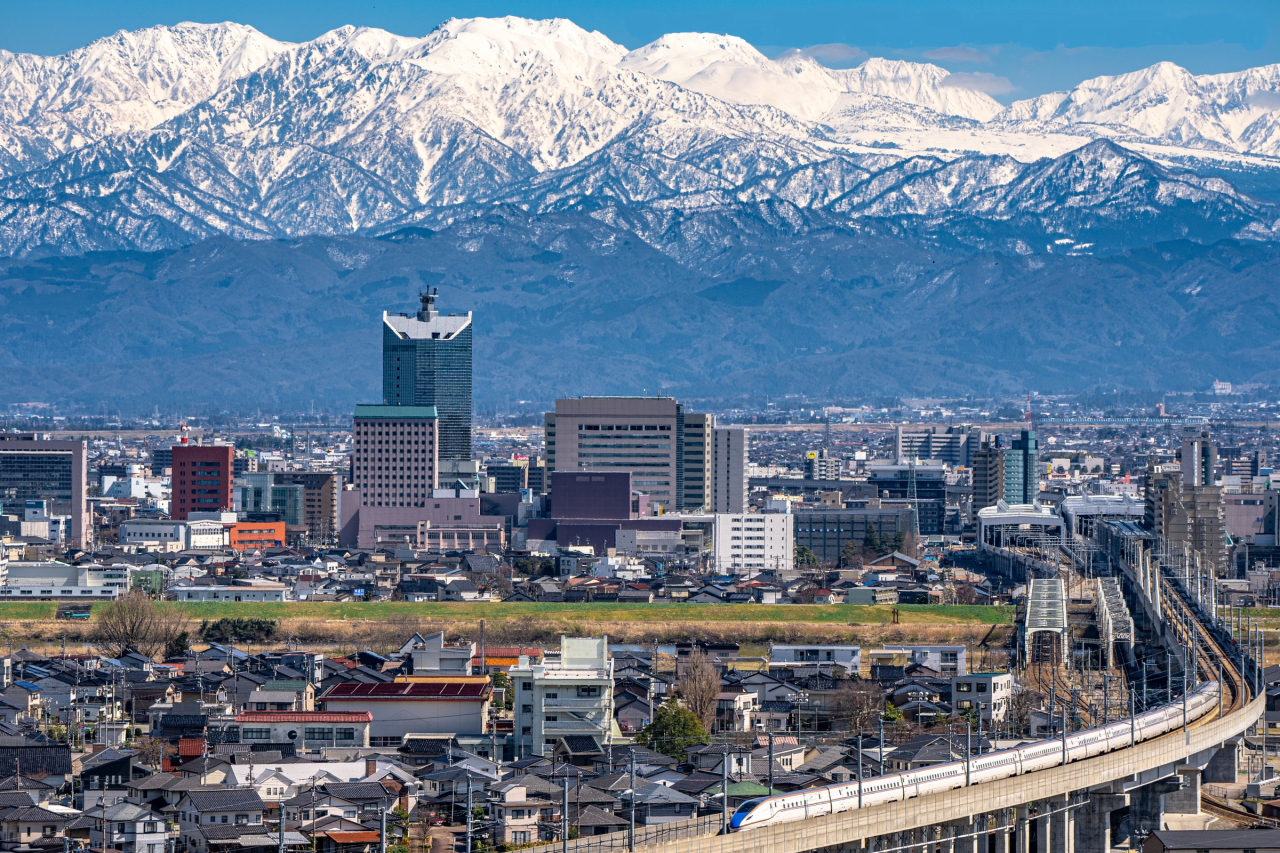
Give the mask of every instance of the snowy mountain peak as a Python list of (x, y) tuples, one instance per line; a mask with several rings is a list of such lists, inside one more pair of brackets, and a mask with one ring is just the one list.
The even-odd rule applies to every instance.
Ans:
[(679, 33), (667, 35), (625, 56), (618, 65), (623, 68), (671, 82), (685, 88), (736, 104), (773, 106), (804, 120), (818, 121), (835, 105), (842, 88), (826, 69), (804, 57), (779, 62), (769, 59), (744, 40), (733, 36), (699, 33)]
[(1162, 162), (1193, 163), (1197, 152), (1241, 159), (1232, 149), (1280, 155), (1280, 66), (1199, 78), (1170, 63), (1104, 79), (1001, 111), (997, 102), (937, 65), (874, 58), (850, 70), (831, 70), (797, 52), (772, 60), (741, 39), (724, 35), (678, 32), (631, 51), (566, 19), (452, 18), (424, 36), (404, 37), (380, 29), (346, 26), (301, 44), (283, 44), (239, 24), (185, 24), (111, 36), (60, 57), (0, 54), (0, 253), (119, 246), (156, 247), (218, 234), (241, 238), (391, 230), (504, 205), (536, 213), (620, 207), (657, 216), (754, 204), (784, 218), (801, 209), (842, 218), (1033, 215), (1021, 224), (1043, 234), (1064, 206), (1088, 210), (1091, 221), (1123, 222), (1132, 211), (1160, 212), (1187, 203), (1215, 235), (1248, 232), (1272, 240), (1272, 226), (1229, 190), (1135, 164), (1128, 149), (1098, 137), (1140, 142), (1145, 155), (1166, 145)]
[(935, 65), (871, 58), (853, 70), (829, 70), (808, 57), (792, 52), (772, 61), (742, 39), (733, 36), (699, 33), (678, 33), (665, 36), (626, 55), (619, 66), (673, 82), (677, 85), (734, 103), (771, 105), (807, 121), (825, 121), (842, 104), (844, 95), (874, 95), (922, 107), (944, 115), (954, 115), (984, 121), (1001, 112), (1001, 105), (985, 94), (954, 85), (948, 71)]
[(0, 125), (16, 125), (55, 150), (67, 150), (106, 135), (151, 128), (203, 101), (230, 83), (256, 71), (289, 47), (247, 26), (230, 22), (215, 24), (184, 23), (129, 32), (121, 31), (64, 55), (48, 57), (0, 52)]
[(422, 39), (400, 36), (385, 30), (375, 28), (346, 25), (327, 32), (309, 42), (299, 46), (304, 49), (318, 49), (322, 51), (328, 51), (337, 49), (350, 50), (370, 61), (376, 61), (399, 55), (421, 43)]
[(1003, 107), (987, 94), (953, 84), (951, 72), (936, 65), (872, 57), (856, 68), (831, 72), (850, 91), (894, 99), (926, 107), (942, 114), (960, 116), (980, 121), (986, 121), (1000, 113)]
[(549, 55), (577, 53), (608, 64), (616, 64), (626, 53), (626, 49), (612, 41), (598, 31), (589, 31), (564, 18), (532, 19), (512, 16), (497, 18), (458, 18), (447, 20), (428, 36), (425, 43), (434, 45), (446, 39), (470, 42), (514, 57), (532, 50)]
[(1105, 125), (1145, 138), (1193, 147), (1229, 151), (1250, 151), (1273, 156), (1280, 153), (1280, 145), (1275, 132), (1275, 111), (1280, 105), (1280, 66), (1265, 66), (1236, 73), (1196, 76), (1172, 62), (1161, 62), (1130, 73), (1087, 79), (1069, 92), (1053, 93), (1013, 104), (999, 117), (1005, 123), (1030, 122), (1048, 126)]

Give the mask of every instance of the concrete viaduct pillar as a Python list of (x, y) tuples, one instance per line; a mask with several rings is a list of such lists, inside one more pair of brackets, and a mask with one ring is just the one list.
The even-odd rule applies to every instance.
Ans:
[(1050, 842), (1052, 836), (1055, 817), (1051, 810), (1052, 806), (1051, 802), (1040, 802), (1035, 832), (1036, 838), (1036, 853), (1053, 853)]
[(1200, 769), (1194, 766), (1178, 766), (1175, 777), (1146, 785), (1131, 792), (1130, 823), (1131, 832), (1150, 832), (1162, 829), (1183, 830), (1204, 829), (1209, 821), (1200, 812)]
[(1027, 805), (1015, 807), (1014, 853), (1030, 853), (1030, 824)]
[(1070, 797), (1062, 797), (1051, 801), (1050, 806), (1052, 810), (1052, 821), (1050, 839), (1050, 847), (1051, 853), (1074, 853), (1075, 830), (1074, 825), (1074, 814), (1070, 807)]
[(974, 818), (972, 816), (959, 821), (953, 821), (950, 825), (952, 831), (955, 836), (954, 847), (954, 853), (978, 853), (976, 840), (973, 834), (974, 826)]
[(990, 853), (1013, 853), (1013, 835), (1016, 826), (1015, 811), (1011, 809), (1006, 809), (1001, 813), (998, 827), (993, 834), (993, 840)]
[(1111, 827), (1111, 812), (1129, 806), (1129, 799), (1128, 795), (1099, 792), (1088, 794), (1088, 801), (1082, 808), (1076, 822), (1076, 847), (1082, 853), (1105, 853), (1112, 848)]
[(1231, 784), (1236, 784), (1238, 780), (1238, 775), (1240, 740), (1236, 739), (1226, 743), (1215, 752), (1202, 773), (1202, 781), (1206, 783)]

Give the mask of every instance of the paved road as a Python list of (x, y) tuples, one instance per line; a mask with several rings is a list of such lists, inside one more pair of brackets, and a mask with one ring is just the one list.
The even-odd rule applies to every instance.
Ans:
[(461, 827), (431, 827), (429, 831), (431, 842), (431, 853), (453, 853), (462, 845), (461, 836), (465, 836), (465, 828)]

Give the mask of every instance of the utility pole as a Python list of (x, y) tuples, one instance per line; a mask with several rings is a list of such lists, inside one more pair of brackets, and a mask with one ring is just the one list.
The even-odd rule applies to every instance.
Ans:
[(1067, 738), (1068, 719), (1067, 718), (1067, 710), (1065, 706), (1062, 709), (1062, 734), (1061, 738), (1062, 750), (1062, 763), (1065, 767), (1068, 761)]
[(628, 849), (634, 852), (635, 843), (635, 751), (632, 747), (630, 757), (630, 798), (629, 809), (630, 813), (629, 820), (629, 838)]
[(859, 808), (862, 808), (863, 776), (862, 734), (861, 728), (859, 731), (857, 746), (857, 759), (858, 803)]
[[(774, 736), (771, 731), (768, 735), (768, 779), (769, 795), (772, 795), (774, 784)], [(861, 749), (861, 744), (859, 740), (859, 749)]]
[[(567, 853), (568, 849), (568, 777), (566, 774), (563, 779), (562, 804), (561, 837), (562, 845), (562, 853)], [(470, 849), (466, 852), (470, 853)]]
[(972, 725), (970, 721), (966, 720), (966, 747), (965, 766), (966, 786), (970, 785), (971, 773), (972, 739)]
[(729, 757), (728, 746), (726, 743), (726, 751), (722, 756), (722, 834), (727, 834), (728, 828), (728, 765)]
[(1136, 695), (1131, 685), (1130, 688), (1130, 711), (1131, 733), (1131, 747), (1136, 745)]
[[(473, 795), (472, 780), (468, 774), (467, 783), (466, 813), (465, 820), (466, 833), (465, 844), (465, 853), (471, 853), (472, 848), (473, 828), (473, 812), (472, 799)], [(566, 799), (567, 797), (567, 787), (566, 789)]]
[[(387, 825), (386, 816), (387, 808), (384, 800), (380, 812), (380, 820), (379, 847), (380, 853), (386, 853), (387, 847)], [(468, 820), (470, 820), (470, 807), (468, 813)], [(471, 783), (469, 777), (467, 782)]]

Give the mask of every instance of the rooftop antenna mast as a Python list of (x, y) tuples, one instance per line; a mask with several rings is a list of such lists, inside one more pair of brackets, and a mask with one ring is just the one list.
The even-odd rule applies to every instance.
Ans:
[(422, 321), (429, 321), (435, 318), (438, 314), (434, 307), (434, 303), (438, 297), (438, 288), (433, 288), (429, 286), (418, 294), (421, 301), (421, 308), (418, 314), (418, 319)]

